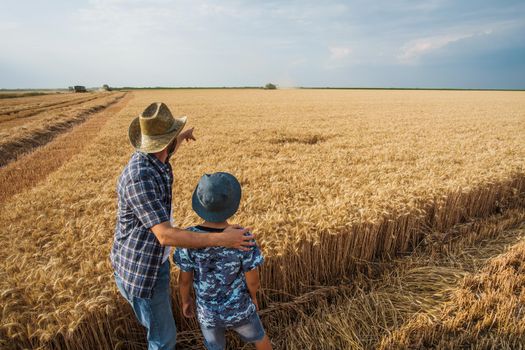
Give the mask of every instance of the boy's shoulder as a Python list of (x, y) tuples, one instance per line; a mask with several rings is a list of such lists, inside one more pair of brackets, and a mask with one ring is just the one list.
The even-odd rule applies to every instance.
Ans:
[[(195, 226), (190, 226), (185, 229), (191, 231), (195, 232), (204, 233), (219, 232), (219, 233), (224, 231), (224, 229), (214, 229), (206, 227), (204, 227), (200, 225), (193, 225)], [(247, 232), (243, 235), (247, 236), (251, 234), (251, 232)], [(233, 248), (221, 248), (223, 249), (227, 249), (229, 250)], [(255, 238), (250, 241), (255, 242)], [(242, 225), (238, 228), (243, 229)], [(232, 250), (237, 251), (237, 248)]]
[(187, 227), (186, 226), (186, 230), (199, 233), (207, 233), (218, 232), (222, 232), (222, 230), (218, 229), (213, 229), (201, 226), (202, 225), (195, 225)]
[[(213, 246), (215, 247), (195, 248), (181, 248), (189, 252), (208, 254), (219, 256), (227, 256), (234, 255), (236, 256), (243, 252), (238, 249), (234, 248), (230, 248), (219, 246)], [(184, 229), (194, 232), (206, 234), (214, 232), (218, 233), (223, 232), (223, 229), (215, 229), (198, 225), (192, 225), (194, 226), (189, 226)]]
[[(216, 229), (208, 227), (205, 227), (201, 225), (192, 225), (194, 226), (190, 226), (186, 227), (186, 230), (190, 230), (190, 231), (206, 233), (217, 232), (222, 232), (225, 230), (223, 229)], [(245, 235), (249, 235), (251, 233), (247, 232)], [(243, 229), (242, 225), (238, 228)]]

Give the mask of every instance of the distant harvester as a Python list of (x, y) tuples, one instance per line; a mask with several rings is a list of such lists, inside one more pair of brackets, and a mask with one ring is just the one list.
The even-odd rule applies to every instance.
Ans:
[(85, 86), (81, 86), (77, 85), (78, 86), (74, 86), (74, 91), (77, 92), (87, 92), (86, 88)]

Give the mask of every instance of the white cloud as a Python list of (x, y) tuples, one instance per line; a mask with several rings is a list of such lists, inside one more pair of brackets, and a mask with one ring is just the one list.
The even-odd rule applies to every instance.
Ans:
[(127, 37), (133, 37), (142, 33), (147, 35), (151, 31), (162, 29), (169, 20), (175, 21), (177, 17), (177, 13), (168, 7), (150, 3), (151, 2), (117, 0), (105, 1), (96, 0), (98, 1), (91, 1), (89, 6), (78, 10), (72, 18), (79, 23), (82, 29), (93, 32), (105, 33), (105, 36), (111, 36), (117, 33), (122, 34)]
[(397, 57), (399, 63), (408, 64), (418, 63), (420, 57), (430, 52), (440, 49), (447, 45), (456, 41), (474, 36), (476, 33), (464, 33), (462, 34), (456, 34), (436, 36), (416, 39), (417, 40), (412, 40), (402, 46), (400, 52)]
[(21, 26), (19, 22), (11, 21), (0, 21), (0, 32), (5, 33), (13, 31), (18, 30), (22, 27)]
[(344, 58), (348, 56), (352, 51), (353, 50), (349, 47), (331, 47), (329, 48), (330, 54), (330, 59), (335, 60), (339, 60)]
[[(458, 58), (473, 45), (494, 51), (502, 47), (522, 47), (524, 4), (475, 3), (457, 3), (450, 0), (431, 0), (420, 2), (409, 0), (391, 0), (379, 2), (331, 0), (324, 2), (305, 0), (251, 2), (238, 0), (87, 0), (79, 2), (55, 1), (42, 5), (36, 0), (18, 1), (0, 1), (0, 33), (0, 43), (3, 49), (0, 58), (3, 67), (19, 67), (17, 72), (28, 72), (28, 76), (42, 74), (54, 85), (67, 84), (71, 81), (81, 81), (86, 85), (107, 82), (123, 85), (255, 85), (273, 81), (283, 85), (339, 84), (354, 83), (357, 75), (371, 67), (363, 79), (363, 85), (393, 85), (400, 82), (400, 71), (413, 69), (412, 64), (424, 63), (420, 72), (425, 72), (425, 65), (434, 62), (460, 64)], [(4, 75), (1, 83), (5, 86), (19, 86), (17, 75), (13, 73), (8, 80)], [(379, 78), (370, 78), (372, 70)], [(513, 37), (512, 43), (502, 39)]]
[(329, 47), (328, 46), (329, 54), (328, 58), (325, 61), (323, 67), (328, 70), (340, 69), (346, 67), (352, 63), (357, 63), (359, 60), (352, 56), (353, 50), (351, 47), (345, 46), (333, 46)]

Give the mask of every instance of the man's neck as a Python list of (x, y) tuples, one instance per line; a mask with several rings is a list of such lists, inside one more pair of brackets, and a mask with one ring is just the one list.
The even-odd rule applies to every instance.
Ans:
[(218, 222), (214, 222), (204, 221), (201, 225), (201, 226), (220, 229), (225, 228), (229, 226), (229, 224), (227, 221), (216, 223)]
[(167, 152), (163, 151), (155, 153), (152, 154), (163, 163), (166, 163), (167, 157)]

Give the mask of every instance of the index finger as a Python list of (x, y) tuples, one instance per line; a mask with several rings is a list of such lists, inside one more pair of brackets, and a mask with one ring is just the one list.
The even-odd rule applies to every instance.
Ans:
[(248, 236), (249, 238), (250, 239), (254, 239), (255, 236), (254, 235), (251, 231), (253, 229), (249, 228), (244, 228), (240, 230), (243, 235), (245, 235), (245, 240)]
[(250, 227), (244, 227), (246, 228), (238, 227), (241, 229), (242, 233), (246, 233), (252, 230), (252, 228)]
[(251, 247), (256, 245), (256, 243), (254, 241), (250, 240), (246, 240), (242, 242), (241, 241), (241, 246), (247, 247)]

